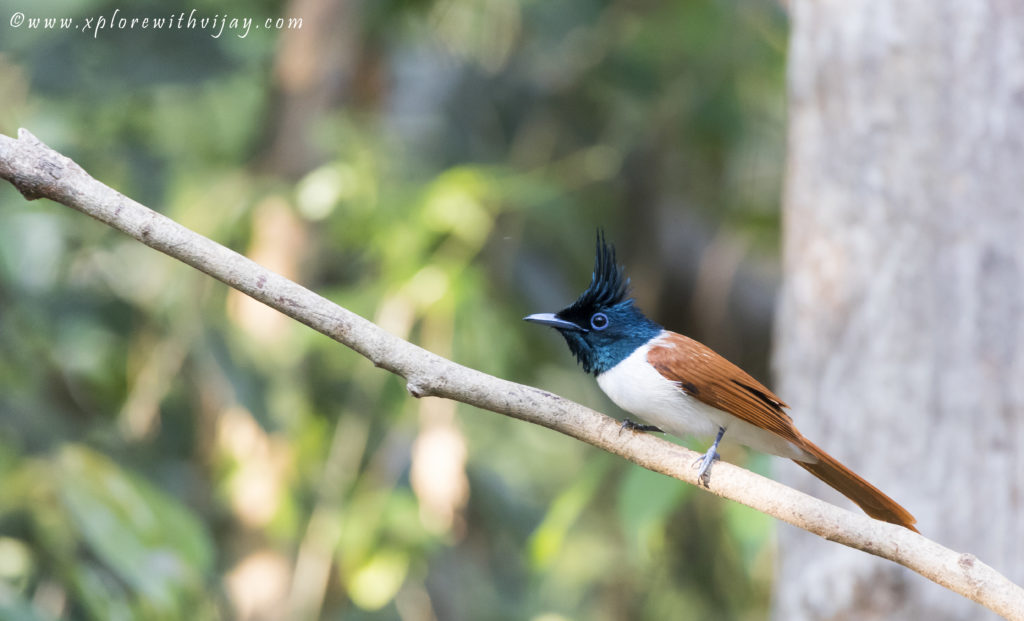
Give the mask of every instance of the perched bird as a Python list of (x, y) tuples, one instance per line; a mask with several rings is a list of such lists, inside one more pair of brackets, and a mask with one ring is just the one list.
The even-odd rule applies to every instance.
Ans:
[(699, 463), (698, 479), (708, 486), (710, 466), (718, 456), (717, 449), (723, 437), (762, 452), (789, 458), (860, 506), (870, 516), (914, 530), (915, 518), (904, 508), (803, 436), (795, 427), (783, 401), (748, 374), (700, 342), (666, 329), (646, 317), (628, 296), (628, 280), (616, 262), (615, 251), (599, 231), (594, 271), (589, 287), (572, 304), (556, 313), (531, 314), (523, 319), (558, 329), (585, 372), (594, 374), (600, 387), (618, 406), (648, 424), (638, 424), (626, 419), (622, 426), (643, 431), (663, 431), (679, 437), (690, 435), (716, 438)]

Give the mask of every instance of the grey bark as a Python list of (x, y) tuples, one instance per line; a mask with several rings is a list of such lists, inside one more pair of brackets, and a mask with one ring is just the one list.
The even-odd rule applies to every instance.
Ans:
[[(952, 546), (972, 550), (1017, 583), (1024, 581), (1024, 296), (1024, 3), (994, 0), (909, 0), (901, 2), (793, 0), (789, 86), (790, 104), (789, 155), (784, 213), (784, 274), (775, 357), (779, 394), (789, 402), (800, 430), (911, 510), (923, 535)], [(786, 529), (781, 534), (775, 613), (777, 619), (986, 619), (980, 607), (911, 577), (905, 570)], [(786, 470), (781, 477), (819, 496), (833, 498), (823, 486)]]

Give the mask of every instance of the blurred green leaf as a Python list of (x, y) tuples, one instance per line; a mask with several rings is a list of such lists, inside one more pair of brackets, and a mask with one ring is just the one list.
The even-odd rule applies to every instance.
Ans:
[(775, 523), (774, 519), (760, 512), (735, 502), (726, 502), (723, 511), (729, 534), (733, 537), (743, 556), (743, 560), (748, 566), (753, 565), (759, 556), (769, 547), (774, 538), (775, 528)]
[(591, 462), (576, 479), (574, 483), (559, 494), (551, 504), (544, 518), (531, 535), (528, 546), (530, 559), (534, 567), (542, 570), (550, 566), (562, 549), (570, 530), (583, 511), (593, 500), (609, 471), (612, 461), (608, 459), (603, 458)]
[[(67, 575), (70, 588), (87, 611), (90, 618), (99, 621), (130, 621), (142, 612), (133, 610), (131, 594), (105, 569), (89, 561), (84, 561), (68, 566), (65, 571)], [(164, 609), (157, 608), (156, 618), (168, 618), (172, 611)]]
[(652, 540), (679, 503), (692, 492), (691, 486), (672, 478), (631, 464), (626, 470), (620, 485), (617, 501), (617, 507), (621, 526), (626, 537), (634, 550), (646, 556), (648, 548), (654, 541)]
[(378, 610), (392, 600), (405, 580), (409, 565), (409, 558), (406, 553), (393, 549), (382, 549), (377, 552), (349, 576), (346, 582), (346, 589), (355, 604), (366, 610)]
[[(56, 471), (60, 495), (74, 525), (78, 528), (85, 543), (123, 582), (131, 586), (145, 602), (157, 612), (166, 615), (177, 611), (183, 596), (201, 586), (212, 562), (212, 543), (199, 521), (178, 503), (138, 477), (123, 470), (110, 460), (82, 446), (68, 445), (61, 450)], [(101, 581), (95, 572), (85, 571), (78, 579), (92, 583)]]

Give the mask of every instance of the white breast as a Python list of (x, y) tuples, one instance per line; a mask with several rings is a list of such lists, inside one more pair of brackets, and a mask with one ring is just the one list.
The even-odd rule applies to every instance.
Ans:
[(720, 427), (727, 428), (722, 443), (739, 443), (763, 452), (801, 460), (808, 460), (809, 456), (793, 444), (771, 432), (756, 427), (722, 410), (712, 407), (685, 393), (678, 384), (663, 377), (647, 360), (648, 350), (663, 337), (657, 337), (638, 349), (614, 367), (596, 377), (599, 386), (619, 407), (646, 423), (657, 426), (666, 432), (679, 437), (691, 435), (703, 438), (714, 437)]

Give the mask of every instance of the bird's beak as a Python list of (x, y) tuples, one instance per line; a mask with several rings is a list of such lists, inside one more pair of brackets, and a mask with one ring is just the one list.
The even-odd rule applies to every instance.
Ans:
[(579, 331), (583, 332), (587, 331), (574, 323), (558, 318), (554, 313), (539, 313), (524, 317), (525, 321), (531, 322), (552, 327), (561, 330)]

